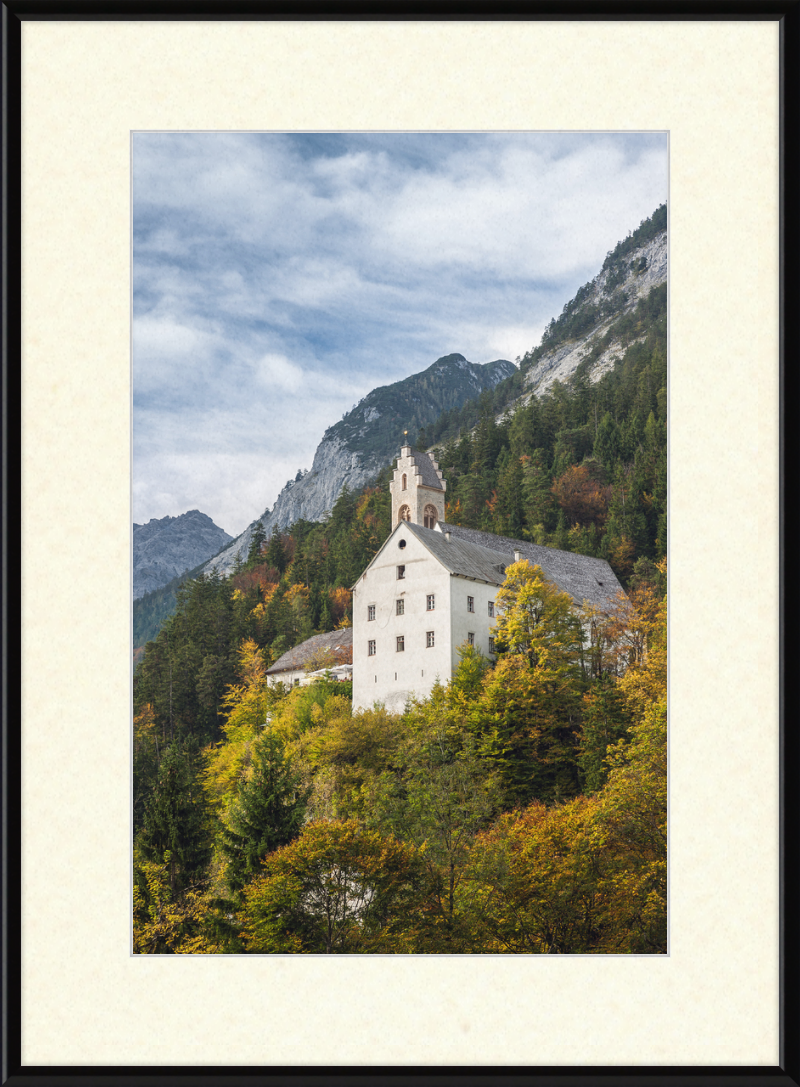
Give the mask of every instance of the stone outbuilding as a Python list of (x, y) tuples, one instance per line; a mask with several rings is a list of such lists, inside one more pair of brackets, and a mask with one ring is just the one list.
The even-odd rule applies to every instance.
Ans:
[(329, 670), (333, 678), (340, 680), (351, 679), (352, 665), (353, 630), (349, 627), (313, 636), (285, 653), (266, 671), (271, 684), (280, 682), (293, 686), (303, 685)]

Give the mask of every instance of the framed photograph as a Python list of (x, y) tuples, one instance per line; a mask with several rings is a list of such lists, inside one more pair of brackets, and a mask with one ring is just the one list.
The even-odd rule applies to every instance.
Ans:
[[(788, 245), (796, 239), (798, 3), (563, 5), (473, 15), (292, 11), (264, 6), (77, 5), (11, 0), (3, 5), (4, 111), (4, 360), (9, 447), (5, 510), (10, 561), (6, 566), (5, 866), (4, 1082), (185, 1079), (340, 1082), (372, 1073), (399, 1083), (412, 1072), (457, 1081), (524, 1076), (529, 1082), (676, 1079), (744, 1084), (800, 1082), (796, 1035), (797, 941), (785, 912), (794, 868), (796, 742), (783, 733), (781, 510), (783, 356), (798, 340)], [(383, 169), (399, 169), (392, 147), (451, 136), (464, 160), (482, 155), (487, 181), (482, 214), (491, 235), (498, 176), (524, 164), (532, 133), (560, 134), (564, 192), (572, 185), (570, 152), (583, 139), (612, 148), (604, 215), (641, 158), (640, 134), (654, 134), (669, 171), (669, 937), (667, 954), (474, 954), (279, 955), (131, 954), (131, 522), (182, 511), (158, 505), (158, 472), (148, 470), (132, 430), (132, 320), (139, 298), (156, 299), (155, 318), (179, 308), (170, 270), (183, 260), (214, 266), (214, 236), (249, 154), (266, 154), (262, 133), (290, 148), (269, 178), (275, 198), (291, 181), (291, 161), (317, 154), (311, 137), (329, 141), (373, 175), (384, 137)], [(260, 319), (237, 270), (208, 282), (241, 305), (239, 323), (215, 324), (214, 297), (203, 305), (217, 344), (182, 342), (183, 357), (197, 359), (189, 393), (237, 335), (244, 341)], [(154, 349), (148, 358), (150, 448), (192, 449), (190, 406), (166, 413), (165, 360)], [(312, 418), (320, 397), (304, 388), (289, 356), (255, 338), (251, 352), (298, 420)], [(190, 207), (200, 190), (213, 230), (180, 229), (161, 211)], [(451, 515), (434, 500), (419, 508), (419, 534)], [(230, 538), (250, 515), (225, 503), (225, 485), (217, 490)], [(200, 150), (226, 133), (228, 151), (210, 172)], [(286, 264), (279, 270), (295, 305), (304, 287)], [(398, 490), (394, 528), (416, 519)], [(489, 274), (499, 298), (514, 277), (499, 267)], [(313, 238), (305, 258), (333, 278)], [(166, 333), (143, 322), (136, 333), (160, 345)], [(489, 605), (477, 591), (464, 599), (470, 614)], [(519, 262), (538, 239), (519, 230)], [(155, 168), (165, 156), (183, 156), (179, 171)], [(338, 375), (347, 377), (347, 348), (341, 347)], [(230, 427), (220, 391), (219, 427)], [(231, 203), (236, 232), (249, 229)], [(136, 206), (151, 216), (140, 234)], [(184, 418), (183, 443), (168, 440)], [(514, 244), (494, 248), (514, 262)], [(425, 651), (437, 649), (431, 622)]]

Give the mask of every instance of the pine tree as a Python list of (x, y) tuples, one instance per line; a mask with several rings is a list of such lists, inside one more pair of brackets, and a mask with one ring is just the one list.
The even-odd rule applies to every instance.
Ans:
[(260, 869), (262, 857), (295, 839), (300, 830), (305, 810), (305, 797), (299, 789), (299, 779), (286, 759), (279, 739), (267, 731), (253, 746), (251, 773), (249, 777), (241, 781), (226, 824), (222, 831), (221, 848), (228, 860), (227, 877), (231, 891), (236, 895)]
[(259, 519), (256, 523), (252, 533), (246, 564), (246, 568), (251, 568), (255, 565), (263, 560), (262, 551), (266, 543), (266, 532), (263, 524)]
[(205, 796), (197, 777), (196, 750), (192, 745), (183, 746), (177, 743), (167, 748), (160, 763), (156, 785), (145, 807), (140, 845), (145, 857), (158, 863), (168, 861), (170, 886), (172, 892), (185, 887), (207, 864), (211, 854)]

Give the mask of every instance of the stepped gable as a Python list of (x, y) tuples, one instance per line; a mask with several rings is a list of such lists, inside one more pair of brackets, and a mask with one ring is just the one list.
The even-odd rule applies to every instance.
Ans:
[(610, 566), (605, 560), (542, 546), (481, 531), (448, 524), (442, 522), (433, 530), (428, 530), (428, 534), (451, 533), (451, 544), (467, 544), (498, 556), (498, 561), (508, 566), (514, 562), (514, 552), (518, 551), (521, 557), (540, 567), (547, 578), (571, 595), (576, 604), (581, 605), (585, 602), (591, 605), (607, 607), (615, 603), (617, 594), (623, 591), (621, 586)]
[(429, 454), (415, 449), (411, 449), (410, 455), (416, 465), (419, 469), (419, 475), (423, 486), (444, 491), (441, 474), (437, 469), (434, 462)]
[(329, 650), (336, 664), (352, 664), (352, 652), (353, 636), (352, 627), (316, 635), (286, 652), (267, 671), (267, 676), (289, 671), (296, 671), (303, 668), (308, 660), (321, 650)]

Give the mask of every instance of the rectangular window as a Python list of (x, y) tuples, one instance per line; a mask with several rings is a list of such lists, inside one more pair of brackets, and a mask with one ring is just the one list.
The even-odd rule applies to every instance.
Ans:
[(468, 595), (467, 600), (467, 608), (468, 612), (473, 613), (474, 611), (474, 597)]
[(397, 636), (396, 643), (396, 652), (404, 652), (404, 636)]
[(435, 610), (435, 598), (434, 594), (428, 594), (426, 600), (427, 601), (426, 606), (428, 611)]
[(489, 652), (494, 655), (495, 652), (495, 640), (493, 637), (489, 637)]
[(494, 602), (489, 600), (488, 605), (488, 616), (493, 619), (494, 616)]
[(294, 678), (293, 683), (294, 686), (299, 686), (300, 684), (300, 679), (298, 678)]
[(404, 615), (404, 599), (397, 599), (396, 604), (396, 615)]
[(368, 655), (371, 656), (376, 655), (376, 640), (368, 640)]
[(405, 579), (405, 565), (398, 565), (397, 568), (397, 579)]
[(434, 647), (434, 632), (429, 630), (426, 634), (426, 647), (431, 648), (429, 647)]
[(368, 605), (368, 621), (374, 621), (376, 617), (376, 605)]
[(475, 642), (475, 637), (474, 632), (467, 633), (467, 641), (470, 646), (474, 646)]

